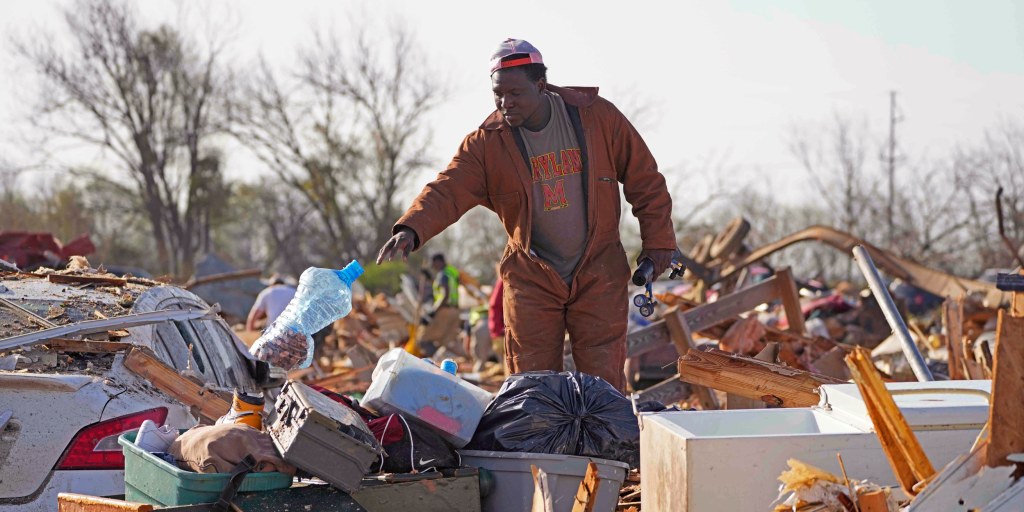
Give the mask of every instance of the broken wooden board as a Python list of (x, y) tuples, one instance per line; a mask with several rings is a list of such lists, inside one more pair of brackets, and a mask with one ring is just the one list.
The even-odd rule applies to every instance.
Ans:
[(845, 358), (860, 393), (883, 449), (904, 492), (911, 496), (917, 495), (916, 485), (933, 477), (936, 472), (914, 433), (872, 363), (870, 353), (861, 347), (857, 347)]
[(644, 389), (638, 392), (638, 400), (643, 401), (654, 400), (668, 406), (686, 399), (693, 394), (691, 386), (687, 383), (681, 380), (679, 374), (659, 383)]
[[(671, 311), (676, 311), (684, 316), (686, 325), (691, 333), (718, 340), (739, 320), (738, 315), (761, 305), (789, 295), (792, 290), (783, 282), (788, 274), (783, 269), (777, 276), (751, 287), (731, 294), (716, 302), (699, 305), (693, 302), (677, 298)], [(668, 327), (662, 319), (648, 326), (630, 333), (627, 337), (627, 357), (635, 357), (673, 342)], [(791, 341), (809, 345), (819, 342), (819, 339), (805, 337), (802, 316), (796, 315), (791, 306), (792, 319), (787, 315), (787, 320), (791, 323), (790, 332), (767, 326), (764, 327), (766, 341)], [(789, 302), (794, 303), (792, 297)]]
[(806, 332), (805, 324), (798, 290), (790, 268), (788, 267), (776, 272), (774, 277), (778, 278), (776, 288), (776, 292), (782, 303), (783, 309), (788, 323), (787, 330), (798, 335), (804, 335)]
[[(730, 410), (755, 409), (762, 409), (767, 408), (767, 404), (763, 400), (750, 398), (739, 395), (728, 393), (725, 402), (725, 409)], [(770, 342), (753, 358), (757, 360), (774, 364), (778, 364), (779, 342)]]
[(26, 321), (37, 324), (43, 328), (51, 328), (56, 326), (55, 324), (31, 311), (16, 304), (4, 298), (0, 298), (0, 307), (6, 308)]
[(807, 407), (819, 404), (820, 398), (816, 390), (822, 385), (844, 383), (843, 381), (825, 376), (715, 350), (704, 352), (691, 350), (677, 362), (682, 381), (709, 387), (749, 398), (757, 399), (769, 404), (784, 407)]
[[(998, 316), (991, 400), (989, 415), (990, 437), (986, 460), (988, 465), (993, 467), (1011, 464), (1007, 459), (1009, 455), (1024, 452), (1024, 410), (1021, 406), (1021, 391), (1024, 387), (1024, 317), (1014, 317), (1001, 309)], [(1024, 476), (1024, 464), (1017, 464), (1016, 476)], [(1016, 296), (1022, 292), (1013, 292)]]
[(534, 488), (531, 512), (554, 512), (553, 498), (546, 472), (535, 465), (531, 465), (531, 470), (534, 484)]
[(948, 358), (949, 376), (950, 380), (960, 380), (965, 379), (968, 371), (963, 350), (963, 325), (964, 303), (962, 298), (947, 298), (942, 307), (942, 321), (945, 328)]
[(134, 346), (128, 343), (69, 339), (58, 338), (45, 341), (45, 346), (52, 350), (64, 352), (85, 353), (113, 353), (127, 351)]
[[(674, 309), (666, 313), (665, 320), (678, 354), (683, 355), (695, 349), (695, 345), (691, 337), (690, 331), (686, 326), (681, 313)], [(713, 392), (703, 385), (698, 384), (691, 386), (692, 391), (698, 397), (702, 410), (712, 410), (720, 408), (717, 398)], [(684, 374), (681, 367), (679, 371), (681, 376)], [(692, 381), (686, 381), (694, 384)]]
[(585, 476), (578, 489), (572, 510), (572, 512), (593, 512), (596, 504), (597, 496), (601, 481), (598, 476), (598, 469), (595, 463), (589, 461)]
[(153, 505), (147, 504), (127, 502), (118, 500), (87, 495), (68, 493), (58, 493), (58, 512), (152, 512), (154, 509)]
[(127, 285), (127, 279), (114, 277), (64, 274), (47, 274), (47, 280), (52, 283), (65, 284), (99, 284), (122, 287)]
[(230, 403), (222, 398), (216, 393), (205, 388), (180, 374), (177, 370), (168, 366), (155, 357), (147, 353), (142, 349), (135, 347), (129, 352), (124, 361), (125, 367), (145, 379), (152, 385), (169, 396), (190, 407), (201, 416), (214, 421), (228, 413), (231, 407)]

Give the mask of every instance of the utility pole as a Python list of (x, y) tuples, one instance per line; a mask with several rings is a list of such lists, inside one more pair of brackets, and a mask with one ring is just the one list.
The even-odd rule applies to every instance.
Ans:
[(895, 228), (894, 215), (895, 193), (895, 149), (896, 141), (895, 137), (896, 115), (896, 91), (890, 91), (890, 111), (888, 165), (888, 186), (889, 190), (887, 207), (888, 249), (892, 251), (895, 247)]

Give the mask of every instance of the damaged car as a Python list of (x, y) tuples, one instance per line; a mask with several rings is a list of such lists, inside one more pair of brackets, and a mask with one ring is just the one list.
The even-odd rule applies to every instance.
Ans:
[(145, 279), (120, 277), (90, 269), (72, 271), (25, 273), (12, 272), (0, 273), (0, 509), (16, 511), (54, 510), (60, 491), (100, 496), (115, 496), (124, 494), (124, 458), (116, 439), (122, 433), (136, 429), (147, 419), (185, 429), (199, 422), (190, 410), (124, 366), (127, 350), (142, 349), (204, 388), (225, 395), (236, 389), (255, 394), (273, 385), (266, 363), (255, 361), (214, 308), (184, 289)]

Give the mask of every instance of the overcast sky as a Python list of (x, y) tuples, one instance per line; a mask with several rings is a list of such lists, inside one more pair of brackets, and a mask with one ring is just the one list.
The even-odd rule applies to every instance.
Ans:
[[(335, 0), (208, 1), (214, 12), (233, 11), (237, 53), (252, 57), (261, 51), (275, 64), (284, 67), (293, 59), (295, 47), (309, 41), (311, 25), (343, 20), (353, 9), (381, 19), (400, 17), (416, 32), (428, 65), (447, 76), (452, 86), (451, 98), (433, 114), (434, 156), (439, 170), (448, 160), (464, 135), (476, 127), (493, 108), (489, 87), (488, 56), (499, 41), (509, 36), (527, 39), (540, 49), (549, 68), (549, 81), (561, 85), (597, 85), (605, 96), (628, 109), (635, 104), (654, 105), (656, 112), (640, 120), (642, 133), (672, 183), (690, 183), (684, 171), (706, 160), (726, 160), (734, 170), (725, 180), (765, 182), (789, 200), (803, 199), (809, 188), (801, 183), (803, 172), (786, 147), (793, 126), (814, 127), (837, 112), (865, 120), (879, 139), (887, 134), (889, 91), (896, 89), (903, 119), (898, 128), (903, 146), (911, 157), (944, 155), (954, 145), (973, 140), (1002, 119), (1024, 119), (1024, 0), (832, 1), (598, 1), (438, 2), (373, 0), (365, 3)], [(0, 80), (0, 151), (8, 161), (25, 159), (18, 138), (33, 87), (7, 47), (0, 57), (4, 80)], [(46, 26), (60, 35), (59, 1), (7, 2), (3, 17), (4, 45), (12, 32), (33, 34)], [(150, 0), (136, 2), (147, 22), (174, 21), (178, 3)], [(233, 154), (229, 162), (232, 175), (245, 176), (259, 171), (253, 159)], [(185, 1), (187, 9), (202, 10), (207, 3)]]

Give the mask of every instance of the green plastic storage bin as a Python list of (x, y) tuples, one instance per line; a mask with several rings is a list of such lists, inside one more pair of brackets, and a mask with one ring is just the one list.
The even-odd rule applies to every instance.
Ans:
[[(122, 447), (125, 459), (125, 500), (163, 506), (189, 505), (216, 502), (229, 479), (229, 473), (197, 473), (181, 469), (154, 455), (149, 453), (135, 445), (137, 430), (123, 433), (117, 440)], [(292, 477), (279, 472), (264, 472), (247, 474), (240, 487), (239, 492), (265, 491), (288, 488), (292, 483)]]

